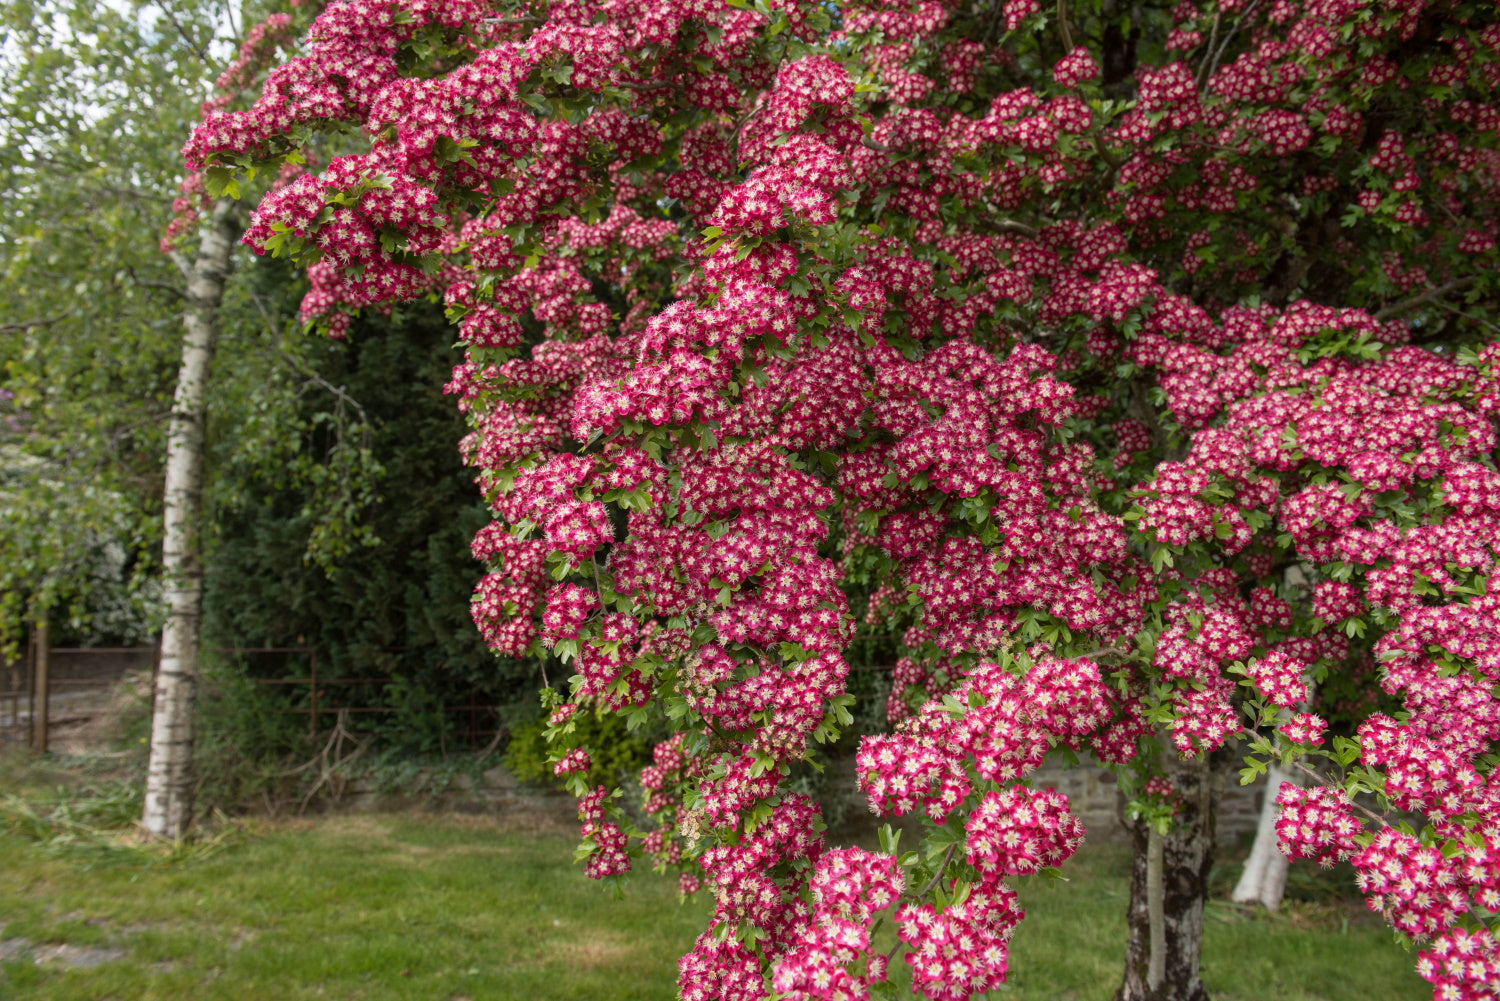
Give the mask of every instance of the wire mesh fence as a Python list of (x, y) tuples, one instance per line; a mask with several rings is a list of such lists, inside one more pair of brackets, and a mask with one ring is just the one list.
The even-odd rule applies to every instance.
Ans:
[[(88, 744), (90, 724), (109, 712), (122, 685), (127, 682), (149, 704), (152, 677), (159, 658), (159, 647), (48, 647), (45, 653), (33, 642), (20, 660), (0, 666), (0, 746), (26, 746), (39, 750)], [(234, 663), (248, 681), (276, 693), (275, 712), (303, 717), (310, 740), (331, 729), (340, 713), (359, 730), (399, 724), (402, 713), (412, 711), (393, 696), (399, 679), (393, 676), (368, 677), (335, 674), (316, 648), (301, 646), (216, 648), (210, 651), (220, 663)], [(471, 690), (467, 697), (430, 703), (424, 710), (443, 715), (445, 735), (455, 741), (452, 749), (485, 747), (504, 735), (500, 708), (480, 691)], [(859, 665), (852, 669), (849, 688), (856, 697), (856, 716), (883, 717), (890, 684), (890, 667)]]
[[(40, 750), (77, 743), (78, 731), (110, 710), (116, 693), (129, 681), (149, 699), (149, 682), (159, 659), (158, 647), (48, 648), (44, 657), (33, 643), (20, 660), (0, 666), (0, 745), (25, 746)], [(305, 718), (308, 736), (314, 739), (340, 715), (375, 726), (384, 718), (396, 718), (403, 709), (386, 697), (397, 677), (328, 676), (326, 657), (321, 665), (317, 650), (309, 647), (236, 647), (211, 650), (218, 659), (239, 662), (249, 682), (278, 693), (276, 712)], [(476, 691), (463, 700), (446, 700), (431, 708), (447, 717), (446, 731), (460, 745), (477, 747), (493, 742), (502, 732), (498, 707)]]

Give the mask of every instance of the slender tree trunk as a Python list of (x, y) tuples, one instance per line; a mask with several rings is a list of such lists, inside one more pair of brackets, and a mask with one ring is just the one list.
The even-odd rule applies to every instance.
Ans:
[(1281, 852), (1274, 824), (1278, 811), (1275, 800), (1283, 782), (1296, 782), (1296, 773), (1283, 769), (1273, 762), (1270, 766), (1254, 842), (1242, 875), (1231, 896), (1236, 903), (1260, 903), (1272, 912), (1278, 911), (1284, 895), (1289, 861)]
[[(1290, 862), (1279, 848), (1275, 822), (1279, 809), (1275, 802), (1281, 786), (1286, 781), (1300, 786), (1299, 772), (1282, 768), (1273, 761), (1270, 765), (1253, 844), (1243, 872), (1231, 895), (1236, 903), (1260, 903), (1270, 912), (1278, 911), (1284, 896)], [(1310, 594), (1312, 587), (1308, 571), (1299, 564), (1285, 569), (1284, 580), (1288, 588)], [(1310, 701), (1315, 692), (1315, 684), (1305, 677)], [(1304, 702), (1298, 711), (1306, 711), (1308, 703)]]
[(1185, 762), (1166, 749), (1168, 773), (1183, 800), (1172, 829), (1161, 835), (1142, 821), (1127, 822), (1134, 849), (1128, 917), (1129, 931), (1125, 972), (1114, 1001), (1207, 1001), (1208, 995), (1200, 979), (1200, 955), (1203, 932), (1203, 916), (1215, 840), (1215, 813), (1223, 770), (1207, 758)]
[(142, 827), (152, 837), (182, 838), (187, 832), (192, 812), (193, 707), (199, 663), (202, 580), (200, 521), (207, 386), (219, 328), (218, 317), (238, 230), (232, 220), (233, 201), (218, 201), (203, 233), (195, 261), (178, 261), (188, 281), (181, 362), (168, 434), (164, 499), (163, 591), (167, 610), (156, 680)]
[(33, 674), (34, 698), (32, 720), (32, 748), (38, 752), (44, 753), (48, 752), (50, 688), (50, 655), (51, 645), (49, 620), (44, 613), (36, 619), (33, 629)]

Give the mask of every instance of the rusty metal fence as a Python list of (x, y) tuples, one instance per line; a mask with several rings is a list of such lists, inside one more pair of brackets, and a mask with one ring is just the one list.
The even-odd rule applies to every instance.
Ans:
[[(27, 746), (37, 750), (70, 745), (88, 723), (106, 712), (125, 680), (133, 677), (138, 694), (148, 702), (151, 696), (150, 680), (160, 655), (157, 647), (40, 648), (33, 642), (20, 661), (0, 665), (0, 745)], [(318, 651), (308, 647), (236, 647), (211, 650), (217, 656), (236, 658), (262, 676), (249, 676), (248, 682), (283, 694), (276, 712), (306, 717), (309, 738), (314, 738), (340, 715), (355, 722), (393, 716), (402, 710), (380, 698), (398, 678), (392, 677), (331, 677), (320, 673)], [(501, 734), (497, 707), (476, 692), (460, 703), (448, 702), (432, 707), (448, 716), (451, 734), (461, 743), (481, 746)]]
[[(401, 679), (394, 677), (331, 677), (319, 673), (318, 653), (315, 649), (303, 647), (231, 648), (215, 651), (224, 655), (260, 657), (281, 656), (290, 660), (305, 658), (305, 675), (273, 677), (250, 677), (251, 683), (288, 692), (280, 712), (307, 717), (308, 737), (315, 738), (332, 719), (341, 715), (355, 722), (394, 716), (401, 712), (400, 707), (376, 699)], [(451, 732), (464, 744), (480, 744), (500, 735), (498, 707), (472, 690), (468, 699), (460, 702), (447, 701), (432, 707), (444, 714), (454, 725)]]
[(158, 655), (154, 647), (110, 647), (84, 648), (43, 647), (32, 642), (21, 660), (0, 666), (0, 745), (23, 745), (44, 751), (61, 738), (64, 742), (100, 714), (122, 680), (131, 674), (148, 679)]
[[(150, 702), (150, 681), (159, 657), (158, 647), (41, 648), (33, 642), (20, 662), (0, 665), (0, 744), (46, 750), (55, 746), (70, 747), (86, 734), (88, 724), (110, 709), (124, 679), (134, 677), (137, 697)], [(378, 725), (382, 718), (395, 719), (402, 710), (388, 696), (398, 677), (333, 677), (321, 672), (318, 650), (308, 647), (239, 647), (208, 650), (221, 658), (236, 658), (245, 666), (250, 683), (281, 693), (275, 712), (306, 717), (307, 735), (313, 740), (341, 715), (359, 730)], [(502, 736), (499, 708), (474, 690), (466, 700), (429, 706), (446, 717), (446, 731), (462, 746), (481, 747)], [(883, 702), (889, 685), (850, 684), (859, 703)], [(890, 667), (858, 667), (854, 672), (874, 671), (888, 676)]]

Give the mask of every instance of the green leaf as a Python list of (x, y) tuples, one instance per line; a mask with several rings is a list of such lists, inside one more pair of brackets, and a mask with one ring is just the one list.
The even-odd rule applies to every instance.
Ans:
[(241, 193), (235, 171), (227, 167), (219, 165), (215, 165), (208, 168), (204, 174), (204, 180), (205, 190), (214, 197), (227, 197), (233, 199), (241, 198)]

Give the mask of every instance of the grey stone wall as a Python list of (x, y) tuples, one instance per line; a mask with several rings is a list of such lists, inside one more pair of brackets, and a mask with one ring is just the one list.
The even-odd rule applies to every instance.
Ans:
[[(1068, 796), (1071, 811), (1083, 821), (1089, 837), (1107, 840), (1125, 839), (1125, 832), (1119, 821), (1119, 797), (1114, 776), (1105, 768), (1088, 761), (1075, 768), (1066, 769), (1058, 762), (1049, 759), (1031, 778), (1033, 788), (1053, 787)], [(1231, 772), (1219, 803), (1217, 822), (1218, 839), (1222, 843), (1235, 843), (1243, 834), (1254, 834), (1267, 784), (1263, 776), (1250, 786), (1238, 786), (1238, 775)]]
[(375, 777), (362, 776), (351, 779), (337, 799), (337, 807), (357, 810), (394, 811), (417, 809), (475, 813), (528, 814), (544, 820), (577, 824), (577, 804), (570, 794), (522, 784), (505, 768), (497, 766), (474, 776), (462, 772), (440, 779), (424, 771), (399, 788), (384, 786)]
[[(567, 794), (520, 783), (503, 767), (493, 767), (476, 777), (460, 773), (441, 781), (424, 772), (399, 789), (382, 787), (374, 778), (353, 778), (338, 799), (338, 807), (360, 810), (394, 810), (427, 809), (446, 811), (525, 814), (565, 825), (576, 824), (576, 802)], [(1086, 762), (1072, 769), (1051, 759), (1030, 777), (1033, 788), (1052, 787), (1068, 796), (1071, 811), (1082, 820), (1090, 840), (1115, 841), (1126, 839), (1119, 819), (1119, 796), (1114, 776), (1096, 763)], [(1220, 801), (1217, 828), (1220, 843), (1232, 844), (1255, 830), (1266, 784), (1264, 778), (1249, 786), (1240, 786), (1232, 773)], [(853, 757), (831, 761), (834, 794), (853, 802), (844, 826), (852, 833), (869, 825), (861, 815), (862, 798), (855, 788)]]
[[(1088, 759), (1076, 767), (1066, 769), (1060, 760), (1050, 759), (1029, 777), (1032, 788), (1054, 788), (1068, 797), (1071, 812), (1083, 821), (1089, 840), (1124, 841), (1127, 835), (1120, 821), (1120, 799), (1114, 775), (1096, 762)], [(1263, 777), (1250, 786), (1239, 786), (1237, 773), (1230, 773), (1219, 805), (1216, 831), (1221, 844), (1235, 844), (1243, 836), (1254, 834), (1267, 783)], [(852, 833), (868, 826), (863, 815), (864, 801), (855, 786), (854, 758), (838, 758), (830, 763), (835, 793), (853, 802), (841, 827)], [(912, 824), (912, 833), (916, 835), (916, 824)]]

